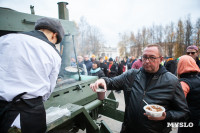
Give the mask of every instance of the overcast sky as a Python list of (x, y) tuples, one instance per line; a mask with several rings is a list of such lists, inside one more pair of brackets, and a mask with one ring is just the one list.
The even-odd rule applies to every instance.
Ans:
[[(66, 7), (68, 7), (69, 13), (69, 19), (78, 23), (80, 19), (80, 17), (84, 16), (89, 24), (98, 27), (98, 28), (104, 36), (105, 42), (106, 40), (106, 45), (115, 46), (119, 40), (119, 33), (123, 33), (127, 32), (128, 33), (132, 31), (136, 33), (140, 29), (144, 27), (149, 27), (153, 25), (153, 24), (158, 25), (162, 24), (164, 26), (168, 23), (173, 22), (177, 23), (179, 19), (184, 20), (190, 13), (192, 22), (195, 22), (200, 16), (200, 0), (66, 0), (62, 0), (70, 4)], [(0, 7), (7, 7), (21, 12), (30, 13), (29, 5), (34, 5), (36, 15), (46, 16), (51, 17), (58, 18), (58, 9), (57, 2), (60, 2), (61, 0), (0, 0)]]

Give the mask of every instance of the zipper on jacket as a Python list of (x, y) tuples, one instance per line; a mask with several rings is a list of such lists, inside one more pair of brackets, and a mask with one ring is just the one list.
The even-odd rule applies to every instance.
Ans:
[(146, 90), (144, 90), (143, 96), (143, 100), (146, 94)]

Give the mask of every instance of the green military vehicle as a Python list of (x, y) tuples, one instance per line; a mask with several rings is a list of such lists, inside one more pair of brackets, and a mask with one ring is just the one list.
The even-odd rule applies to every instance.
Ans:
[[(49, 99), (45, 103), (45, 107), (47, 114), (47, 132), (53, 132), (57, 133), (62, 132), (77, 132), (79, 129), (86, 130), (87, 133), (107, 133), (112, 132), (109, 128), (104, 121), (98, 121), (98, 116), (103, 115), (119, 121), (123, 121), (124, 112), (117, 110), (119, 104), (116, 100), (114, 95), (112, 92), (103, 100), (97, 100), (97, 94), (92, 91), (89, 87), (89, 85), (97, 80), (97, 77), (91, 76), (81, 75), (79, 70), (77, 67), (76, 71), (67, 71), (64, 69), (70, 65), (70, 61), (71, 55), (75, 54), (74, 37), (76, 37), (77, 31), (76, 27), (74, 22), (70, 21), (68, 15), (68, 10), (65, 6), (69, 3), (63, 2), (59, 2), (58, 5), (59, 14), (59, 18), (64, 28), (66, 34), (62, 42), (58, 45), (58, 49), (59, 49), (62, 55), (62, 62), (60, 75), (62, 75), (62, 81), (58, 82), (52, 94)], [(31, 6), (31, 14), (22, 13), (11, 9), (7, 8), (0, 7), (0, 17), (1, 15), (0, 24), (0, 36), (10, 33), (29, 31), (33, 30), (36, 20), (45, 16), (39, 16), (34, 14), (33, 6)]]

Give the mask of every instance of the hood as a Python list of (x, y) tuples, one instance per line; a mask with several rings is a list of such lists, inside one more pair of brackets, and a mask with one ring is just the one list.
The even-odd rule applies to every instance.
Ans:
[(191, 57), (187, 55), (182, 55), (184, 56), (181, 56), (178, 62), (177, 71), (178, 75), (180, 75), (184, 73), (199, 72), (200, 72), (200, 70), (196, 63), (196, 61)]
[(99, 68), (93, 69), (93, 68), (89, 71), (92, 73), (96, 73), (102, 69)]

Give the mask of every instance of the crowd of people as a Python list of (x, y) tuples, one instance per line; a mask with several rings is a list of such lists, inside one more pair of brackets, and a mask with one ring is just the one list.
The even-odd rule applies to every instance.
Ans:
[(103, 57), (95, 58), (97, 57), (93, 54), (90, 58), (88, 55), (83, 56), (79, 56), (77, 57), (78, 61), (76, 64), (76, 62), (75, 58), (72, 57), (71, 60), (71, 66), (76, 66), (78, 62), (78, 66), (82, 69), (84, 73), (81, 74), (85, 75), (98, 76), (99, 78), (104, 77), (114, 77), (120, 75), (128, 70), (133, 68), (138, 69), (142, 66), (140, 57), (138, 60), (133, 56), (129, 58), (127, 57), (122, 58), (116, 57), (114, 60), (112, 57), (108, 58), (107, 56)]
[[(79, 67), (83, 69), (84, 73), (84, 75), (87, 75), (98, 76), (99, 78), (104, 77), (114, 77), (120, 75), (130, 69), (138, 69), (142, 67), (142, 58), (141, 56), (136, 59), (134, 56), (128, 57), (124, 57), (124, 58), (116, 56), (114, 60), (112, 57), (108, 58), (107, 56), (103, 57), (96, 58), (96, 57), (94, 54), (90, 57), (87, 55), (84, 56), (84, 59), (82, 56), (78, 56), (78, 61)], [(178, 57), (177, 59), (170, 57), (165, 57), (161, 63), (168, 71), (177, 76), (177, 63), (179, 59)], [(194, 45), (192, 45), (187, 48), (186, 54), (190, 56), (195, 60), (197, 65), (200, 67), (200, 61), (198, 57), (198, 47)], [(71, 58), (71, 66), (76, 66), (75, 58)], [(103, 73), (98, 71), (102, 70), (104, 74), (102, 75), (103, 74), (98, 75), (98, 73)], [(94, 73), (92, 74), (91, 75), (91, 70)]]
[[(181, 56), (177, 59), (168, 58), (165, 62), (162, 55), (162, 48), (156, 44), (152, 44), (144, 48), (142, 57), (133, 62), (131, 69), (113, 78), (105, 77), (100, 78), (94, 83), (89, 86), (94, 92), (99, 86), (107, 90), (115, 90), (119, 91), (123, 89), (125, 98), (125, 112), (124, 123), (122, 124), (122, 128), (121, 133), (133, 133), (131, 132), (140, 133), (168, 133), (171, 131), (171, 127), (166, 125), (170, 124), (168, 123), (177, 122), (187, 125), (188, 123), (192, 123), (192, 126), (190, 127), (179, 126), (178, 133), (200, 133), (200, 99), (199, 101), (200, 93), (200, 81), (199, 72), (200, 72), (198, 55), (199, 51), (198, 47), (194, 45), (187, 47), (186, 51), (186, 55)], [(146, 104), (142, 101), (144, 100), (151, 104), (157, 104), (162, 106), (166, 109), (163, 113), (161, 117), (154, 117), (148, 114), (146, 114), (143, 108)], [(130, 64), (125, 58), (120, 64)]]
[[(194, 45), (187, 47), (186, 54), (176, 59), (169, 58), (167, 61), (163, 62), (162, 48), (156, 44), (151, 44), (144, 48), (142, 56), (136, 60), (134, 57), (120, 59), (117, 56), (115, 59), (106, 57), (99, 57), (98, 60), (94, 54), (91, 58), (87, 55), (77, 57), (79, 63), (75, 63), (75, 59), (71, 59), (71, 66), (78, 66), (83, 69), (82, 74), (86, 75), (97, 76), (100, 78), (94, 83), (90, 84), (90, 88), (95, 91), (100, 87), (110, 90), (124, 91), (125, 101), (125, 113), (121, 133), (170, 133), (171, 127), (166, 125), (171, 122), (177, 122), (188, 123), (192, 123), (192, 127), (179, 127), (178, 133), (200, 133), (200, 79), (199, 75), (200, 71), (200, 62), (198, 56), (199, 52), (199, 48)], [(35, 30), (28, 32), (10, 34), (0, 37), (0, 76), (0, 133), (7, 133), (12, 124), (17, 124), (23, 133), (42, 133), (46, 132), (46, 114), (43, 102), (47, 100), (53, 91), (57, 80), (61, 64), (61, 57), (55, 45), (61, 42), (64, 36), (64, 30), (59, 20), (48, 18), (40, 18), (35, 24)], [(147, 101), (150, 104), (157, 104), (166, 108), (161, 117), (154, 117), (145, 113), (143, 108), (145, 104), (143, 100)]]

